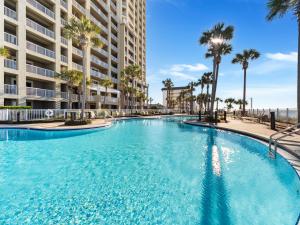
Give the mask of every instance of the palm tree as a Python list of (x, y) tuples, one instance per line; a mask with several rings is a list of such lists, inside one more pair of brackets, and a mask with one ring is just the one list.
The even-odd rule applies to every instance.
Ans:
[(269, 0), (267, 4), (269, 11), (268, 15), (267, 16), (267, 20), (272, 21), (274, 18), (278, 17), (282, 17), (290, 11), (292, 11), (294, 15), (295, 15), (297, 19), (298, 29), (298, 56), (297, 77), (297, 99), (298, 119), (298, 123), (300, 123), (300, 0)]
[(224, 102), (226, 103), (228, 111), (229, 110), (233, 108), (233, 104), (235, 104), (236, 100), (233, 98), (227, 98), (227, 100), (226, 98)]
[(137, 95), (136, 95), (138, 100), (140, 104), (140, 108), (142, 111), (144, 104), (144, 103), (147, 99), (147, 97), (145, 93), (140, 91), (137, 91)]
[(207, 112), (209, 108), (209, 101), (210, 91), (209, 93), (210, 86), (212, 83), (212, 74), (214, 73), (210, 72), (207, 72), (203, 74), (202, 79), (203, 79), (202, 81), (206, 86), (206, 92), (205, 107), (205, 111)]
[(67, 82), (66, 83), (68, 90), (68, 108), (71, 109), (72, 109), (72, 97), (73, 89), (79, 87), (82, 83), (82, 79), (83, 75), (82, 72), (75, 70), (65, 70), (60, 73), (57, 73), (55, 77), (63, 80)]
[(127, 92), (129, 95), (129, 103), (131, 109), (133, 107), (132, 102), (133, 104), (133, 98), (137, 97), (136, 96), (136, 83), (142, 79), (142, 71), (139, 65), (129, 65), (121, 71), (121, 75), (124, 83), (124, 88), (128, 90), (124, 92)]
[(113, 87), (113, 83), (111, 79), (107, 77), (107, 78), (104, 79), (100, 81), (100, 85), (104, 87), (105, 89), (104, 104), (105, 106), (106, 102), (106, 98), (108, 93), (108, 88), (112, 88)]
[(219, 66), (221, 62), (221, 57), (224, 55), (230, 54), (232, 50), (232, 46), (231, 45), (226, 43), (228, 41), (232, 39), (233, 37), (234, 27), (232, 26), (227, 26), (226, 27), (224, 23), (218, 23), (218, 24), (214, 26), (211, 30), (204, 32), (200, 38), (199, 43), (202, 45), (207, 45), (209, 46), (208, 51), (208, 53), (206, 53), (206, 58), (208, 58), (212, 57), (213, 58), (213, 62), (212, 85), (212, 90), (210, 110), (210, 114), (211, 118), (213, 116), (214, 104), (216, 96), (218, 78), (219, 70)]
[(200, 111), (203, 107), (203, 103), (205, 100), (206, 98), (207, 100), (206, 94), (201, 93), (201, 94), (198, 95), (196, 99), (198, 104), (199, 104)]
[(64, 27), (63, 33), (66, 38), (71, 40), (80, 47), (83, 53), (83, 78), (82, 87), (83, 95), (81, 105), (82, 109), (81, 116), (82, 121), (85, 117), (85, 113), (84, 113), (86, 106), (87, 81), (87, 75), (88, 77), (87, 71), (88, 63), (87, 54), (90, 47), (96, 47), (100, 48), (104, 45), (97, 36), (101, 33), (101, 29), (99, 28), (86, 17), (84, 16), (79, 19), (75, 17), (71, 18), (68, 22)]
[(9, 50), (7, 48), (1, 47), (0, 50), (0, 57), (7, 58), (10, 56)]
[(190, 88), (190, 97), (191, 95), (190, 102), (190, 114), (193, 114), (194, 112), (194, 104), (195, 96), (194, 98), (193, 93), (195, 89), (195, 88), (197, 85), (197, 83), (195, 82), (190, 82), (188, 85), (189, 90)]
[(162, 82), (167, 91), (167, 99), (166, 97), (167, 103), (167, 108), (171, 107), (170, 106), (170, 100), (171, 90), (174, 85), (171, 79), (167, 78), (169, 79), (167, 79), (163, 81)]
[(219, 102), (223, 102), (224, 101), (220, 98), (218, 97), (214, 100), (217, 102), (216, 109), (218, 111)]
[(242, 54), (236, 54), (235, 58), (232, 61), (233, 64), (237, 64), (238, 63), (242, 65), (242, 69), (244, 70), (244, 78), (243, 95), (243, 106), (242, 115), (245, 115), (245, 111), (246, 93), (246, 85), (247, 71), (249, 64), (249, 60), (254, 60), (259, 58), (260, 57), (260, 53), (254, 49), (250, 49), (248, 50), (244, 50)]
[(241, 110), (243, 105), (244, 105), (244, 102), (246, 106), (247, 104), (248, 106), (248, 102), (247, 101), (243, 102), (245, 101), (242, 99), (238, 99), (238, 100), (234, 102), (236, 103), (234, 104), (239, 105), (239, 109)]
[(149, 99), (150, 105), (150, 107), (154, 99), (151, 97)]

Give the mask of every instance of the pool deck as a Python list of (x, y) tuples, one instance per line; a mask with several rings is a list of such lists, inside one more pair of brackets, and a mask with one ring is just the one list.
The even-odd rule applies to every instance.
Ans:
[[(273, 134), (277, 132), (277, 131), (272, 130), (266, 125), (253, 122), (249, 121), (243, 121), (236, 119), (229, 118), (227, 123), (218, 123), (217, 125), (213, 124), (206, 123), (200, 122), (196, 120), (191, 120), (184, 122), (191, 125), (204, 126), (213, 127), (219, 129), (235, 132), (256, 138), (268, 143), (269, 137)], [(295, 134), (285, 138), (281, 141), (280, 146), (284, 149), (278, 149), (278, 153), (280, 154), (288, 160), (290, 164), (294, 167), (300, 177), (300, 134)]]
[(20, 128), (25, 129), (44, 130), (48, 131), (51, 130), (76, 130), (89, 129), (105, 127), (112, 125), (110, 120), (99, 119), (95, 119), (97, 120), (93, 120), (91, 124), (78, 126), (66, 126), (65, 127), (64, 122), (51, 122), (24, 124), (0, 124), (0, 128)]

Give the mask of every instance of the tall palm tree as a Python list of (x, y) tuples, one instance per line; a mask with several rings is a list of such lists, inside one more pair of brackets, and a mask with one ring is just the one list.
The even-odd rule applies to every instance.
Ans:
[(150, 105), (150, 107), (154, 99), (151, 97), (149, 99)]
[(197, 83), (195, 82), (190, 82), (188, 85), (188, 87), (190, 91), (190, 98), (191, 96), (190, 101), (190, 113), (193, 114), (194, 112), (194, 102), (195, 98), (193, 94), (194, 91), (196, 86), (197, 86)]
[(171, 107), (170, 106), (170, 100), (171, 100), (170, 98), (171, 90), (174, 85), (171, 79), (167, 78), (169, 79), (167, 79), (163, 81), (162, 82), (167, 91), (167, 100), (166, 98), (167, 102), (167, 108)]
[(202, 35), (200, 38), (199, 43), (202, 45), (207, 45), (209, 46), (207, 55), (205, 56), (208, 58), (212, 57), (213, 58), (213, 62), (212, 85), (212, 91), (210, 109), (210, 114), (211, 118), (213, 116), (214, 104), (216, 96), (218, 77), (219, 72), (219, 68), (221, 61), (221, 57), (224, 55), (230, 54), (232, 50), (232, 49), (231, 45), (226, 42), (230, 41), (233, 37), (234, 27), (232, 26), (227, 26), (226, 27), (224, 23), (217, 23), (212, 29), (205, 32), (204, 31)]
[(206, 92), (205, 107), (205, 111), (207, 112), (209, 108), (209, 98), (210, 94), (209, 89), (210, 91), (210, 86), (212, 83), (212, 77), (213, 73), (211, 72), (207, 72), (205, 73), (204, 73), (202, 77), (203, 81), (206, 86)]
[(88, 63), (87, 54), (90, 47), (95, 47), (102, 48), (103, 44), (97, 36), (101, 33), (101, 29), (99, 28), (86, 17), (84, 16), (79, 19), (75, 17), (71, 18), (68, 22), (64, 27), (63, 33), (66, 38), (71, 40), (80, 47), (83, 53), (83, 76), (82, 89), (83, 95), (81, 103), (82, 112), (81, 113), (81, 118), (82, 120), (86, 117), (84, 112), (86, 107), (87, 80), (88, 75), (87, 72)]
[(243, 99), (239, 99), (235, 101), (235, 104), (238, 105), (240, 110), (242, 109), (243, 105), (243, 104), (248, 105), (248, 103), (246, 100), (245, 103)]
[(249, 66), (249, 61), (252, 60), (258, 59), (260, 57), (260, 53), (254, 49), (250, 49), (248, 50), (244, 50), (242, 54), (236, 54), (235, 58), (232, 61), (233, 64), (237, 64), (238, 63), (242, 65), (242, 69), (244, 70), (244, 78), (243, 95), (243, 106), (242, 115), (245, 115), (245, 111), (246, 95), (246, 86), (247, 70)]
[(112, 78), (108, 78), (108, 77), (100, 81), (100, 85), (104, 87), (105, 89), (104, 104), (104, 105), (106, 104), (106, 100), (108, 93), (108, 88), (112, 88), (113, 87), (113, 83), (111, 79)]
[(55, 77), (63, 80), (67, 82), (66, 83), (68, 90), (68, 108), (71, 109), (72, 109), (72, 97), (73, 89), (79, 87), (82, 83), (82, 81), (83, 73), (79, 71), (75, 70), (65, 70), (60, 73), (57, 73)]
[(7, 58), (10, 56), (9, 50), (7, 48), (1, 47), (0, 50), (0, 57)]
[(219, 108), (218, 105), (219, 107), (219, 102), (223, 102), (224, 101), (220, 98), (218, 96), (215, 100), (217, 103), (216, 108), (217, 112)]
[(294, 15), (295, 15), (297, 19), (298, 31), (298, 56), (297, 77), (297, 99), (298, 119), (298, 123), (300, 123), (300, 0), (269, 0), (267, 4), (269, 11), (268, 15), (267, 16), (267, 20), (271, 21), (272, 20), (277, 17), (282, 17), (290, 11), (292, 11)]
[(141, 80), (142, 78), (142, 71), (139, 65), (129, 65), (121, 71), (121, 75), (123, 78), (124, 84), (128, 85), (126, 86), (128, 87), (124, 89), (127, 89), (129, 94), (129, 103), (131, 109), (133, 106), (133, 98), (136, 98), (136, 93), (137, 82)]

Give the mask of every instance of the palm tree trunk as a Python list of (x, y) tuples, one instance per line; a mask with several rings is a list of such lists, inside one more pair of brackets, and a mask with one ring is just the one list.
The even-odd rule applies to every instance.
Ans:
[(243, 108), (242, 115), (245, 116), (245, 107), (246, 103), (245, 105), (246, 99), (246, 78), (247, 72), (246, 74), (246, 69), (244, 69), (244, 81), (243, 96)]
[(71, 95), (72, 91), (70, 90), (72, 90), (69, 86), (68, 91), (68, 108), (71, 109), (72, 109), (72, 93)]
[(207, 93), (206, 97), (205, 101), (206, 99), (205, 106), (205, 112), (207, 112), (209, 108), (209, 103), (208, 105), (209, 98), (208, 94), (209, 96), (209, 85), (207, 85)]
[(82, 84), (83, 88), (82, 98), (81, 113), (81, 119), (83, 120), (85, 117), (86, 99), (86, 94), (87, 90), (86, 89), (87, 69), (87, 63), (88, 65), (87, 58), (87, 45), (83, 45), (82, 49), (83, 55), (83, 80)]
[(298, 118), (298, 123), (300, 123), (300, 21), (298, 18), (298, 62), (297, 75), (298, 73), (297, 80), (297, 102)]
[(209, 110), (210, 108), (210, 117), (213, 117), (214, 105), (215, 98), (216, 94), (217, 76), (218, 72), (218, 65), (216, 63), (216, 59), (214, 59), (213, 62), (213, 69), (212, 82), (213, 80), (212, 87), (212, 94), (211, 99), (210, 106)]
[(104, 101), (104, 105), (106, 105), (106, 100), (107, 94), (107, 86), (105, 90), (106, 90), (105, 92)]

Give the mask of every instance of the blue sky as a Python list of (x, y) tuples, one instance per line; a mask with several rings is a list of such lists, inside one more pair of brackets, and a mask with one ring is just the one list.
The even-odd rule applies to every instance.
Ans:
[(266, 0), (147, 0), (147, 78), (150, 85), (150, 96), (157, 102), (162, 102), (162, 79), (171, 78), (176, 86), (185, 85), (192, 80), (196, 81), (205, 71), (211, 71), (212, 61), (204, 58), (206, 48), (198, 44), (198, 40), (202, 32), (209, 29), (218, 22), (224, 22), (235, 27), (235, 32), (233, 42), (233, 54), (223, 58), (220, 70), (220, 77), (217, 95), (223, 99), (229, 97), (242, 98), (243, 74), (240, 65), (232, 65), (231, 61), (234, 55), (244, 49), (254, 48), (261, 52), (262, 56), (259, 60), (250, 63), (248, 74), (247, 91), (248, 98), (253, 97), (253, 107), (258, 108), (281, 107), (279, 108), (296, 107), (296, 74), (297, 42), (297, 28), (296, 19), (290, 14), (281, 19), (277, 19), (269, 23), (265, 18), (267, 13)]

